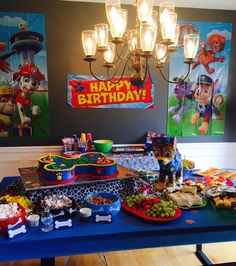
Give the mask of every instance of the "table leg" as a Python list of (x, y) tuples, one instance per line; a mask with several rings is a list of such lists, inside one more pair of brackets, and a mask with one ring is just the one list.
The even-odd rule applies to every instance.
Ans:
[(203, 265), (203, 266), (207, 266), (212, 265), (212, 262), (204, 252), (202, 248), (202, 244), (197, 244), (196, 247), (196, 251), (195, 253), (198, 258)]
[(55, 257), (51, 257), (53, 258), (41, 258), (41, 266), (55, 266)]
[(202, 248), (202, 244), (197, 244), (196, 247), (196, 251), (195, 253), (198, 258), (202, 264), (204, 266), (208, 266), (212, 265), (219, 266), (235, 266), (236, 264), (236, 262), (222, 263), (216, 264), (212, 263), (212, 262), (209, 258), (204, 252)]

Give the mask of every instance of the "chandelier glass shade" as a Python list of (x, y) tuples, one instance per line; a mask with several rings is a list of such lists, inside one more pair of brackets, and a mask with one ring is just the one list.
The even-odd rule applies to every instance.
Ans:
[[(95, 79), (102, 80), (94, 74), (92, 67), (93, 62), (96, 61), (96, 52), (103, 53), (103, 57), (104, 61), (103, 66), (106, 70), (107, 76), (103, 81), (110, 81), (117, 84), (123, 76), (126, 70), (131, 72), (130, 77), (131, 84), (138, 87), (142, 86), (146, 79), (147, 75), (151, 76), (149, 68), (150, 60), (154, 60), (156, 66), (165, 80), (172, 83), (176, 83), (176, 81), (168, 80), (164, 75), (162, 69), (163, 65), (169, 62), (171, 58), (171, 53), (177, 51), (180, 31), (180, 27), (177, 24), (177, 15), (175, 12), (175, 3), (167, 1), (161, 2), (159, 6), (159, 17), (157, 11), (153, 9), (153, 0), (137, 0), (135, 4), (137, 11), (135, 29), (127, 29), (128, 15), (127, 10), (121, 8), (120, 0), (106, 0), (105, 7), (108, 24), (102, 23), (96, 24), (93, 30), (87, 30), (82, 32), (82, 42), (85, 56), (84, 60), (89, 63), (90, 72)], [(188, 72), (183, 76), (183, 80), (187, 78), (192, 64), (197, 52), (199, 44), (199, 34), (184, 34), (183, 46), (185, 59), (184, 63), (188, 65)], [(116, 77), (118, 74), (119, 78)]]

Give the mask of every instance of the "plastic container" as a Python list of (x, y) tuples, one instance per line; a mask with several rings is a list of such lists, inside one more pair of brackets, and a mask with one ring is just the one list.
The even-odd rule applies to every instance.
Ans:
[(40, 216), (36, 214), (30, 214), (27, 218), (27, 222), (30, 227), (37, 227), (39, 226)]
[(87, 222), (91, 220), (92, 212), (93, 211), (89, 208), (82, 208), (79, 210), (80, 220), (83, 221)]
[(46, 209), (42, 214), (41, 217), (41, 230), (44, 232), (49, 232), (53, 230), (53, 217), (49, 210)]
[(87, 133), (86, 136), (87, 140), (86, 145), (86, 152), (91, 152), (93, 148), (92, 134), (91, 133)]

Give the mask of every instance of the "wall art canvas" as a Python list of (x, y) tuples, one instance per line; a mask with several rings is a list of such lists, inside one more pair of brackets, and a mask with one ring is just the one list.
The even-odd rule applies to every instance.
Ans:
[[(118, 82), (115, 84), (109, 81), (101, 81), (93, 79), (91, 76), (77, 75), (68, 75), (68, 105), (73, 108), (145, 108), (154, 108), (154, 85), (149, 77), (142, 87), (138, 88), (135, 86), (131, 85), (128, 77), (118, 78), (113, 79)], [(104, 77), (100, 76), (99, 79), (104, 79)]]
[[(185, 136), (204, 136), (223, 135), (224, 133), (227, 96), (228, 92), (228, 76), (230, 57), (230, 52), (232, 28), (232, 24), (228, 23), (204, 22), (180, 22), (180, 31), (178, 52), (173, 54), (172, 60), (170, 64), (170, 78), (180, 82), (178, 84), (169, 84), (168, 107), (168, 112), (167, 133), (170, 135)], [(198, 53), (193, 64), (191, 66), (191, 71), (188, 77), (185, 81), (181, 81), (184, 75), (187, 71), (187, 65), (183, 64), (184, 59), (183, 50), (183, 35), (190, 33), (200, 33), (200, 41)]]
[(49, 124), (48, 85), (46, 51), (46, 40), (44, 20), (44, 15), (37, 13), (18, 13), (0, 12), (0, 139), (6, 138), (11, 139), (16, 139), (24, 137), (24, 139), (45, 139), (50, 136)]

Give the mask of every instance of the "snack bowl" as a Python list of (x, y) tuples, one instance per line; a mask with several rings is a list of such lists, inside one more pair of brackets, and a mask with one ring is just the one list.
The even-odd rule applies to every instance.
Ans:
[(20, 212), (18, 215), (9, 218), (1, 219), (0, 220), (0, 232), (5, 232), (11, 224), (12, 228), (15, 225), (19, 225), (24, 223), (26, 219), (26, 211), (24, 207), (22, 205), (18, 204), (18, 208)]
[[(236, 204), (230, 207), (218, 206), (217, 207), (214, 201), (214, 199), (211, 199), (210, 201), (213, 209), (217, 215), (227, 218), (234, 218), (235, 220), (236, 216)], [(223, 198), (221, 197), (220, 197), (221, 199)]]
[(58, 203), (60, 199), (59, 197), (58, 199), (56, 198), (61, 196), (56, 194), (52, 195), (45, 196), (40, 200), (39, 201), (37, 207), (37, 212), (38, 214), (42, 214), (47, 208), (53, 216), (56, 217), (72, 217), (76, 215), (77, 213), (77, 207), (76, 202), (73, 198), (67, 197), (65, 195), (65, 198), (71, 201), (71, 202), (72, 203), (67, 206), (62, 206), (62, 204), (59, 205), (61, 206), (54, 206), (54, 207), (46, 205), (45, 199), (47, 199), (50, 197), (54, 198)]
[(113, 141), (112, 140), (104, 139), (100, 139), (98, 140), (94, 140), (93, 143), (96, 150), (96, 151), (104, 153), (109, 153), (107, 152), (111, 151), (113, 145)]
[[(92, 211), (92, 215), (95, 216), (96, 214), (101, 215), (106, 215), (110, 214), (113, 216), (118, 214), (120, 210), (121, 206), (121, 202), (120, 198), (116, 195), (112, 193), (106, 192), (96, 192), (98, 193), (93, 193), (88, 195), (85, 199), (84, 203), (86, 207), (90, 208)], [(107, 199), (107, 202), (112, 201), (112, 203), (105, 203), (106, 201)], [(99, 199), (101, 199), (101, 204), (99, 204)], [(103, 202), (102, 198), (103, 200), (104, 198), (104, 204)]]

